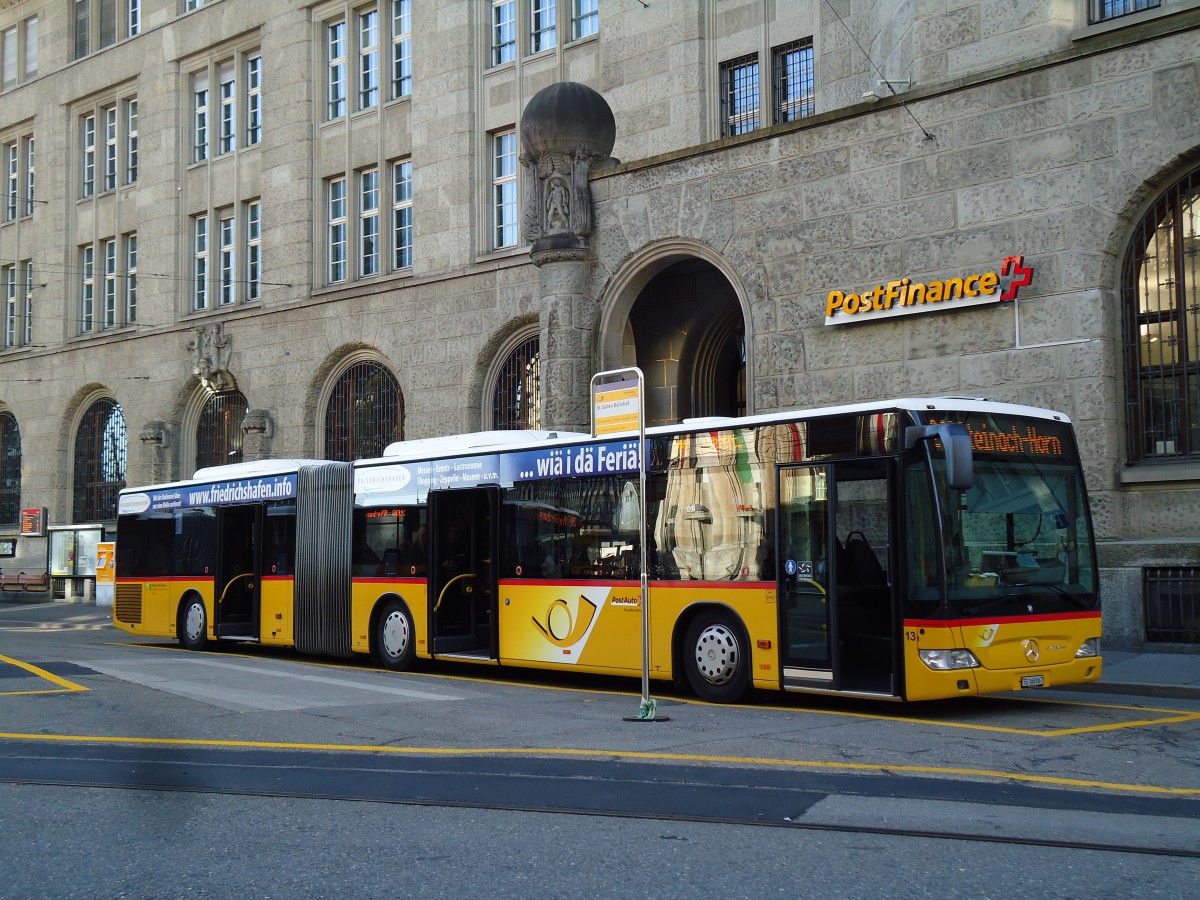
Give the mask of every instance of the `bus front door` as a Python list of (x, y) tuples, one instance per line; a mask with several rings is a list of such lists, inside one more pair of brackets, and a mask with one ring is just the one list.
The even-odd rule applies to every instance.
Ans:
[(219, 550), (215, 581), (214, 628), (217, 638), (259, 640), (261, 589), (259, 550), (262, 527), (262, 506), (218, 507)]
[(896, 640), (896, 608), (889, 558), (891, 543), (888, 464), (885, 459), (863, 459), (832, 463), (780, 467), (778, 474), (779, 604), (781, 656), (784, 689), (825, 689), (895, 696), (899, 682)]
[(498, 644), (496, 599), (498, 594), (497, 569), (499, 490), (493, 487), (430, 491), (428, 499), (432, 539), (430, 549), (429, 592), (432, 654), (436, 656), (455, 656), (476, 659), (497, 659)]

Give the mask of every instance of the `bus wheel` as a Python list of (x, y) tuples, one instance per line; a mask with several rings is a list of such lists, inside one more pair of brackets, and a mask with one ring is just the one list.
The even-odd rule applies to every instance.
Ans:
[(204, 603), (201, 598), (194, 596), (186, 600), (180, 611), (178, 627), (178, 638), (182, 646), (187, 649), (196, 651), (204, 649), (207, 643), (207, 615)]
[(410, 612), (405, 604), (398, 600), (391, 600), (382, 609), (377, 619), (373, 644), (374, 654), (379, 664), (391, 670), (400, 671), (408, 668), (415, 656), (415, 630)]
[(686, 631), (684, 649), (684, 667), (689, 684), (700, 699), (711, 702), (735, 702), (745, 694), (749, 685), (749, 665), (748, 642), (736, 620), (728, 614), (717, 611), (701, 612), (694, 618)]

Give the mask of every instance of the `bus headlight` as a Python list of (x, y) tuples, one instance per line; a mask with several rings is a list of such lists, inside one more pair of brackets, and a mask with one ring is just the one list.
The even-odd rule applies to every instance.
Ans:
[(969, 650), (955, 649), (953, 650), (919, 650), (919, 657), (930, 668), (934, 670), (948, 670), (980, 667), (978, 659)]
[(1083, 658), (1098, 657), (1100, 654), (1100, 638), (1090, 638), (1083, 642), (1076, 654), (1076, 658)]

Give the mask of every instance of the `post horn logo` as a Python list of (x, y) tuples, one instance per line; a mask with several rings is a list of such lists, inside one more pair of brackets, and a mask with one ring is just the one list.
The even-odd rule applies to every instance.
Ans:
[(532, 621), (550, 642), (561, 648), (567, 648), (578, 642), (587, 631), (596, 613), (597, 606), (581, 594), (573, 612), (568, 601), (561, 599), (552, 601), (541, 619), (532, 616)]

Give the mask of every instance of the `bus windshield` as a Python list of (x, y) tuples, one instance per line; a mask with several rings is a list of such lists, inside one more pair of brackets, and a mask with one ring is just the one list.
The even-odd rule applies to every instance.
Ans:
[(1094, 609), (1098, 602), (1096, 562), (1082, 476), (1069, 427), (1055, 422), (990, 416), (984, 422), (961, 417), (971, 433), (974, 462), (974, 485), (965, 491), (953, 490), (947, 485), (945, 461), (937, 444), (932, 445), (935, 492), (940, 513), (946, 594), (950, 615), (971, 616), (1023, 615)]

